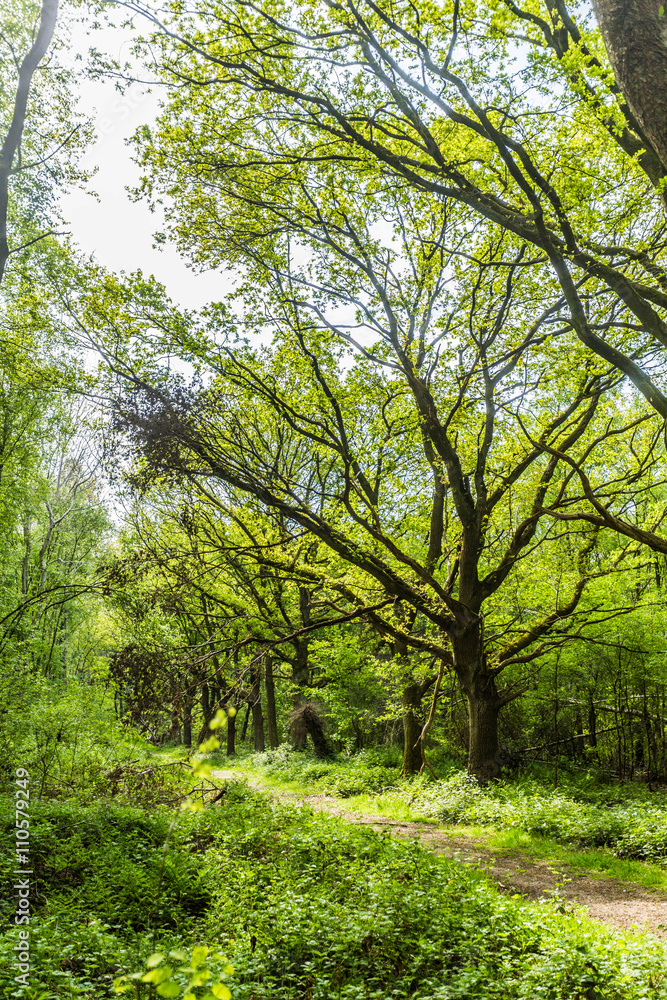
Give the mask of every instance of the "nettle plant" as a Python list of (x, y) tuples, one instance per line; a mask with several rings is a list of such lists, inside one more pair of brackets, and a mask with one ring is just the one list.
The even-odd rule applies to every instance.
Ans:
[(134, 990), (137, 1000), (155, 997), (178, 998), (185, 1000), (231, 1000), (232, 994), (224, 980), (233, 974), (233, 968), (222, 954), (210, 951), (208, 946), (195, 946), (190, 953), (182, 949), (174, 949), (165, 954), (157, 952), (147, 958), (145, 969), (114, 980), (114, 992), (121, 994)]

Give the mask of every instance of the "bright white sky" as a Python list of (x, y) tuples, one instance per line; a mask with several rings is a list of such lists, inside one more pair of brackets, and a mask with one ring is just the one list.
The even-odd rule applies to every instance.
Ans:
[[(125, 141), (140, 124), (153, 121), (157, 111), (158, 97), (135, 84), (125, 95), (118, 92), (112, 81), (83, 82), (80, 93), (80, 109), (94, 121), (98, 139), (85, 155), (81, 164), (87, 168), (98, 167), (98, 172), (88, 187), (98, 195), (99, 201), (81, 189), (68, 192), (61, 199), (61, 209), (76, 243), (87, 254), (93, 253), (100, 264), (111, 270), (129, 272), (141, 269), (146, 274), (153, 274), (164, 283), (171, 298), (182, 306), (194, 308), (213, 300), (221, 300), (230, 284), (221, 273), (211, 272), (200, 274), (188, 269), (173, 247), (156, 250), (152, 248), (152, 232), (160, 227), (160, 218), (152, 214), (144, 204), (131, 202), (126, 189), (137, 181), (139, 174)], [(83, 30), (73, 38), (73, 50), (84, 56), (91, 42), (98, 48), (122, 59), (128, 56), (128, 34), (110, 29), (87, 36)]]

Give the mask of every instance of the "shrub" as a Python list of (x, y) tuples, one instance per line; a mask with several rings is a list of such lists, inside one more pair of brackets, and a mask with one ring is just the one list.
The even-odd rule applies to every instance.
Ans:
[(294, 781), (308, 786), (308, 790), (324, 792), (342, 797), (347, 797), (358, 794), (378, 792), (397, 782), (400, 769), (393, 759), (386, 760), (380, 752), (366, 751), (324, 762), (308, 752), (294, 750), (286, 744), (277, 749), (252, 757), (252, 766), (287, 781)]

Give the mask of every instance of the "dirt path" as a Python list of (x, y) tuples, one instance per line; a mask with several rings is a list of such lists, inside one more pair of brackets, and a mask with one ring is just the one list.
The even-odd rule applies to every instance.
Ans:
[[(524, 852), (492, 851), (481, 841), (471, 838), (451, 835), (435, 823), (394, 821), (381, 817), (346, 811), (339, 800), (324, 794), (308, 795), (270, 791), (261, 782), (242, 775), (254, 788), (272, 795), (275, 799), (297, 805), (304, 805), (341, 818), (352, 824), (362, 825), (404, 839), (414, 839), (435, 852), (484, 869), (503, 890), (534, 900), (555, 895), (566, 903), (575, 903), (586, 907), (591, 917), (624, 929), (636, 927), (648, 929), (654, 935), (667, 939), (667, 897), (660, 893), (647, 890), (632, 883), (609, 878), (595, 878), (579, 875), (568, 876), (545, 861), (533, 858)], [(234, 780), (242, 776), (232, 770), (215, 770), (212, 777), (222, 780)]]

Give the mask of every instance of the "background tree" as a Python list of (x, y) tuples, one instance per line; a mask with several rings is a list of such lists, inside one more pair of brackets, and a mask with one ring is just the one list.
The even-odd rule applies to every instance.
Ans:
[[(179, 716), (191, 715), (195, 698), (200, 700), (202, 710), (200, 740), (208, 736), (208, 723), (219, 707), (240, 709), (246, 703), (248, 718), (252, 712), (254, 743), (264, 749), (264, 716), (260, 706), (265, 702), (268, 745), (277, 746), (276, 680), (287, 715), (310, 701), (311, 690), (322, 684), (308, 655), (308, 641), (341, 616), (341, 608), (325, 594), (326, 567), (313, 558), (312, 545), (304, 552), (303, 538), (294, 540), (272, 517), (242, 505), (233, 505), (211, 490), (200, 496), (171, 488), (139, 497), (129, 522), (134, 527), (123, 539), (124, 554), (107, 568), (108, 588), (122, 615), (128, 650), (117, 676), (136, 659), (134, 649), (163, 651), (155, 669), (173, 677), (173, 666), (187, 652), (191, 661), (179, 707)], [(156, 610), (176, 627), (181, 640), (171, 643), (172, 667), (168, 666), (166, 638), (161, 642), (153, 624), (149, 626), (152, 639), (146, 644), (142, 622), (152, 618)], [(142, 691), (137, 687), (136, 711), (141, 714), (150, 702), (157, 717), (173, 699), (149, 682)], [(302, 744), (310, 729), (293, 726), (295, 742)], [(235, 722), (228, 732), (228, 753), (234, 753)], [(245, 737), (247, 717), (241, 733)]]
[[(57, 203), (58, 190), (64, 185), (88, 176), (76, 165), (80, 152), (90, 137), (90, 125), (76, 109), (76, 86), (73, 73), (62, 57), (74, 13), (72, 9), (59, 10), (59, 0), (12, 0), (4, 5), (0, 29), (0, 74), (3, 82), (0, 91), (0, 283), (4, 278), (8, 263), (14, 259), (18, 270), (35, 266), (31, 252), (38, 243), (54, 235), (60, 221)], [(75, 16), (82, 19), (80, 7)]]

